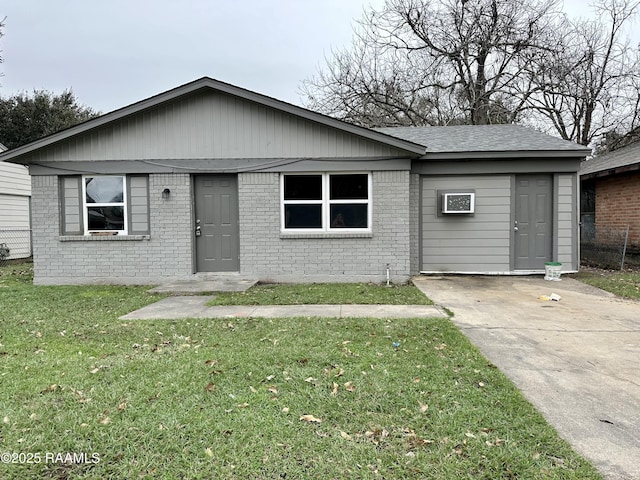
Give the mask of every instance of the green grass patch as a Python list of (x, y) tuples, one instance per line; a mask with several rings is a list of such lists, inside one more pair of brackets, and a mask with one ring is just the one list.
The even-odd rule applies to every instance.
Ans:
[(621, 297), (632, 299), (640, 299), (640, 272), (636, 271), (630, 272), (611, 271), (603, 270), (595, 271), (584, 271), (574, 275), (574, 278), (588, 284), (610, 292)]
[[(98, 479), (111, 478), (267, 479), (278, 478), (492, 479), (503, 478), (598, 479), (597, 471), (570, 448), (500, 372), (484, 358), (447, 319), (261, 319), (154, 321), (119, 321), (118, 316), (157, 299), (140, 287), (77, 286), (73, 287), (35, 287), (30, 284), (28, 272), (0, 270), (0, 452), (15, 452), (33, 463), (0, 463), (0, 478)], [(66, 453), (76, 454), (76, 462), (63, 462)]]
[(419, 289), (412, 284), (393, 284), (389, 286), (369, 283), (316, 283), (314, 284), (259, 284), (244, 292), (218, 294), (208, 305), (289, 305), (312, 304), (350, 304), (431, 305), (432, 303)]

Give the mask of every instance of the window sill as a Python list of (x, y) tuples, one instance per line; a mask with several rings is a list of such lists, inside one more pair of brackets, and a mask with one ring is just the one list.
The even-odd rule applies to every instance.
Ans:
[(139, 241), (150, 240), (150, 235), (112, 235), (102, 236), (80, 235), (63, 235), (58, 237), (59, 242), (76, 242), (109, 241)]
[(280, 239), (334, 239), (357, 238), (373, 238), (373, 232), (322, 232), (314, 233), (298, 232), (294, 233), (284, 232), (280, 232)]

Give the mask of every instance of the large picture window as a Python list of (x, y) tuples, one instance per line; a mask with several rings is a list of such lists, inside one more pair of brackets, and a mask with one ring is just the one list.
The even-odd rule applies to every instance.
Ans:
[(85, 176), (82, 183), (84, 204), (83, 209), (85, 234), (100, 233), (127, 234), (126, 191), (125, 176)]
[(288, 231), (294, 230), (317, 231), (366, 231), (371, 229), (371, 175), (367, 173), (325, 174), (283, 174), (281, 188), (282, 196), (282, 229)]

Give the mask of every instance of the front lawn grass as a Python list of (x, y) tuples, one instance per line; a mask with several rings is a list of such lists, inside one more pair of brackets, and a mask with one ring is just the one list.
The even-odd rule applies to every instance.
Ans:
[(432, 303), (419, 289), (412, 284), (394, 284), (388, 286), (382, 284), (364, 283), (318, 283), (314, 284), (259, 284), (249, 289), (245, 292), (229, 293), (219, 293), (207, 305), (288, 305), (311, 304), (350, 304), (431, 305)]
[(588, 284), (610, 292), (621, 297), (633, 299), (640, 299), (640, 271), (627, 271), (597, 270), (586, 270), (574, 275), (574, 278)]
[[(5, 452), (0, 468), (1, 479), (119, 479), (123, 478), (186, 479), (360, 478), (369, 479), (495, 479), (504, 478), (597, 479), (598, 473), (569, 447), (510, 383), (448, 320), (326, 319), (259, 319), (152, 321), (118, 321), (119, 316), (154, 300), (142, 287), (32, 287), (28, 270), (0, 268), (0, 453)], [(66, 454), (76, 454), (76, 462), (64, 462)]]

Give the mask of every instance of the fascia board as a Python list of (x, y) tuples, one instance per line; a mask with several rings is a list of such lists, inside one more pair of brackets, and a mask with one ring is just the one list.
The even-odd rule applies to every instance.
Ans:
[(525, 158), (583, 158), (590, 154), (592, 150), (585, 148), (571, 150), (538, 150), (516, 151), (506, 151), (456, 152), (428, 152), (419, 160), (439, 160), (484, 159), (502, 159)]

